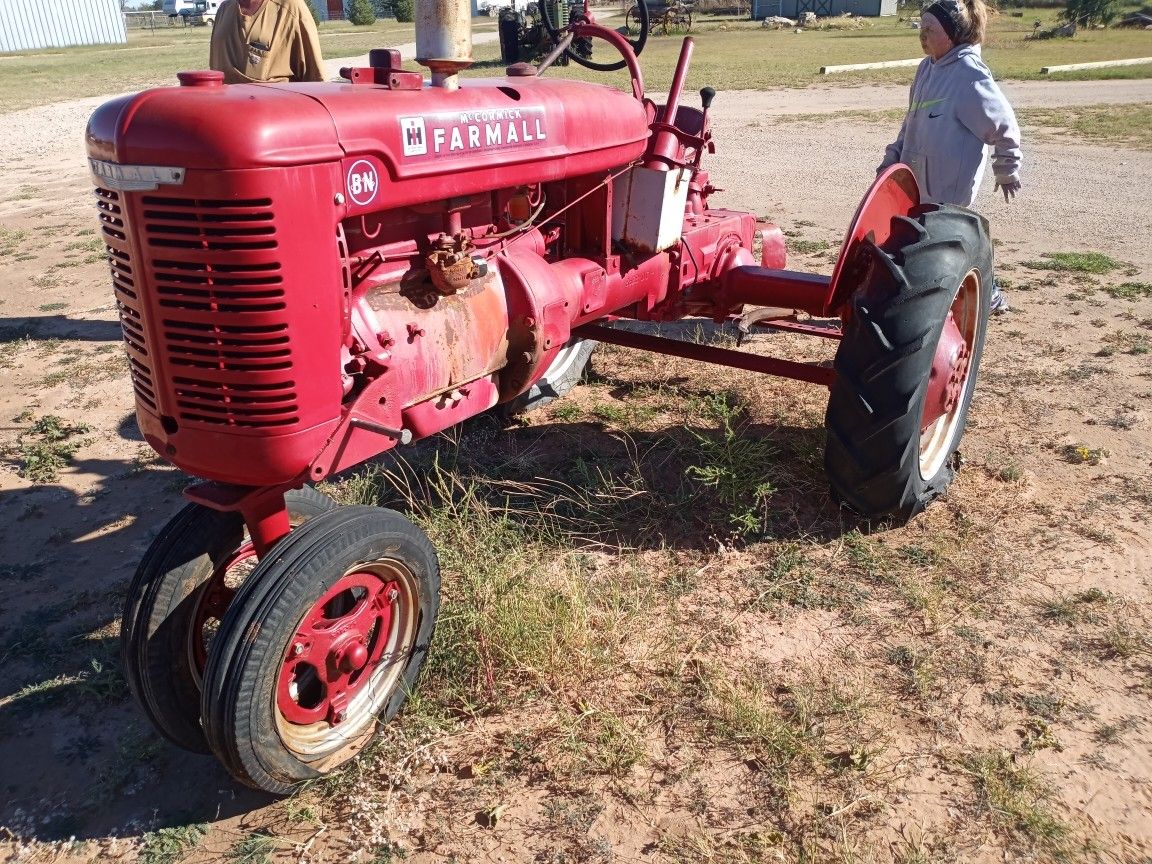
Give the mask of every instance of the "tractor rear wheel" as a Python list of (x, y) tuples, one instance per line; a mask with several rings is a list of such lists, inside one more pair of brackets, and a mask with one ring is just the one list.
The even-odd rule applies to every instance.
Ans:
[(581, 379), (593, 352), (598, 344), (595, 340), (577, 339), (564, 346), (558, 353), (543, 375), (526, 391), (501, 406), (502, 416), (506, 419), (544, 406), (568, 393)]
[(904, 523), (922, 510), (948, 487), (954, 476), (954, 456), (963, 434), (985, 340), (992, 286), (992, 250), (985, 219), (969, 210), (945, 205), (923, 205), (910, 216), (895, 218), (891, 238), (881, 247), (863, 240), (861, 254), (868, 256), (866, 274), (851, 300), (842, 340), (835, 358), (836, 381), (832, 388), (826, 416), (828, 434), (825, 463), (834, 498), (866, 518)]
[(345, 507), (323, 514), (294, 532), (258, 565), (231, 605), (210, 654), (205, 672), (201, 711), (206, 735), (213, 751), (239, 781), (274, 794), (287, 794), (304, 782), (325, 775), (355, 757), (378, 733), (378, 723), (393, 718), (415, 685), (429, 648), (439, 605), (439, 568), (435, 550), (421, 530), (400, 514), (380, 507)]
[[(208, 647), (237, 587), (256, 565), (256, 554), (239, 513), (217, 511), (191, 503), (170, 520), (148, 549), (129, 588), (121, 626), (120, 650), (122, 668), (131, 692), (158, 731), (179, 747), (195, 752), (210, 753), (200, 722), (200, 684)], [(335, 506), (335, 502), (308, 486), (285, 494), (291, 523), (295, 526)]]

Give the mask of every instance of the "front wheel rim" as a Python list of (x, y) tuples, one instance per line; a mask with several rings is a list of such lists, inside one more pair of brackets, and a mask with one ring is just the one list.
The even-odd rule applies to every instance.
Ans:
[(976, 342), (982, 319), (987, 313), (982, 297), (980, 272), (974, 267), (964, 277), (945, 319), (930, 373), (921, 422), (919, 469), (922, 480), (928, 481), (937, 474), (955, 448), (954, 444), (962, 429), (964, 410), (974, 379), (972, 372)]
[(329, 755), (365, 737), (397, 691), (413, 650), (419, 617), (419, 597), (415, 576), (399, 561), (378, 561), (353, 566), (309, 607), (298, 623), (284, 651), (277, 676), (273, 710), (277, 731), (286, 748), (304, 760), (314, 760)]

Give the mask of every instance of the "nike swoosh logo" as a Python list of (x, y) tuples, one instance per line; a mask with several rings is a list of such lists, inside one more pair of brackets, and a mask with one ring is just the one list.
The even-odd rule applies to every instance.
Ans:
[(939, 117), (943, 115), (941, 114), (935, 114), (929, 113), (928, 116), (930, 119), (934, 119)]

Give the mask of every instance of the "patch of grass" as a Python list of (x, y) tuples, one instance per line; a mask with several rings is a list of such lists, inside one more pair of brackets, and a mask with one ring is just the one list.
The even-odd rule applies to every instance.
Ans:
[(973, 780), (981, 811), (997, 825), (1023, 844), (1059, 861), (1071, 860), (1075, 846), (1071, 828), (1054, 814), (1050, 806), (1051, 794), (1039, 775), (1026, 766), (1017, 763), (1010, 754), (1003, 752), (978, 752), (964, 759), (962, 764)]
[(12, 256), (18, 254), (27, 235), (25, 231), (16, 229), (10, 229), (0, 225), (0, 257)]
[(1114, 745), (1120, 743), (1126, 734), (1142, 726), (1142, 720), (1134, 716), (1128, 716), (1111, 723), (1101, 724), (1092, 735), (1095, 741), (1102, 745)]
[(1041, 614), (1044, 618), (1065, 623), (1073, 623), (1083, 620), (1091, 620), (1096, 614), (1095, 610), (1102, 604), (1107, 603), (1110, 598), (1108, 594), (1096, 588), (1092, 588), (1070, 595), (1064, 595), (1041, 603)]
[(1022, 262), (1024, 266), (1034, 269), (1076, 273), (1107, 274), (1126, 265), (1102, 253), (1094, 252), (1056, 252), (1042, 254), (1042, 259)]
[(1117, 621), (1105, 632), (1100, 640), (1100, 646), (1105, 659), (1113, 659), (1128, 660), (1140, 655), (1146, 655), (1152, 652), (1152, 643), (1146, 635), (1139, 629), (1126, 621)]
[(186, 825), (162, 828), (143, 835), (139, 859), (140, 864), (176, 864), (185, 854), (196, 846), (207, 832), (207, 826), (203, 824)]
[[(492, 709), (524, 688), (537, 687), (568, 691), (611, 667), (613, 650), (627, 635), (630, 621), (653, 604), (654, 582), (641, 571), (600, 575), (589, 560), (566, 547), (570, 539), (559, 530), (557, 517), (536, 507), (549, 490), (507, 487), (492, 486), (443, 467), (436, 460), (430, 468), (403, 466), (372, 483), (364, 481), (343, 490), (358, 501), (379, 503), (385, 484), (393, 497), (399, 496), (441, 551), (441, 567), (451, 578), (446, 578), (436, 642), (430, 656), (424, 689), (438, 694), (437, 701), (452, 712), (471, 716)], [(522, 511), (508, 493), (525, 494)]]
[(1134, 301), (1138, 299), (1152, 297), (1152, 283), (1138, 282), (1126, 282), (1116, 285), (1109, 285), (1103, 286), (1103, 290), (1113, 298)]
[(709, 683), (706, 705), (709, 717), (708, 726), (716, 737), (745, 757), (755, 759), (758, 768), (778, 775), (787, 772), (796, 762), (812, 755), (812, 730), (802, 717), (791, 717), (781, 709), (759, 680), (737, 681), (722, 679)]
[(1144, 333), (1134, 332), (1117, 331), (1106, 335), (1103, 339), (1105, 346), (1101, 351), (1113, 353), (1117, 351), (1134, 356), (1143, 355), (1152, 352), (1152, 337)]
[(812, 254), (822, 252), (832, 248), (833, 244), (831, 242), (823, 240), (807, 240), (799, 238), (790, 238), (787, 242), (788, 251), (800, 254)]
[(61, 302), (62, 303), (55, 303), (45, 304), (38, 307), (39, 311), (44, 312), (58, 311), (68, 308), (69, 304)]
[(795, 543), (787, 543), (779, 550), (769, 566), (751, 570), (748, 579), (749, 587), (758, 593), (751, 608), (767, 610), (782, 602), (799, 609), (818, 609), (857, 608), (869, 597), (864, 588), (853, 580), (830, 576), (806, 561), (805, 546)]
[(593, 416), (604, 422), (614, 424), (621, 424), (628, 416), (628, 411), (626, 407), (620, 404), (614, 403), (601, 403), (593, 407), (592, 412)]
[(46, 415), (33, 422), (31, 427), (18, 437), (14, 450), (19, 475), (36, 483), (54, 482), (60, 471), (68, 465), (75, 453), (85, 442), (78, 437), (91, 431), (87, 424), (71, 424), (54, 415)]
[(1081, 140), (1116, 143), (1143, 149), (1152, 149), (1152, 104), (1122, 105), (1103, 105), (1069, 106), (1054, 108), (1027, 108), (1019, 110), (1018, 117), (1025, 123), (1056, 128)]
[(561, 422), (571, 422), (576, 420), (583, 415), (583, 411), (579, 406), (569, 403), (567, 404), (560, 404), (550, 408), (550, 413), (553, 418)]
[[(79, 46), (13, 55), (0, 68), (0, 113), (77, 98), (140, 90), (150, 87), (174, 85), (177, 71), (202, 67), (207, 59), (211, 27), (163, 27), (153, 33), (144, 29), (130, 29), (124, 45)], [(414, 25), (399, 23), (389, 17), (369, 26), (355, 27), (348, 22), (322, 22), (318, 28), (322, 53), (325, 58), (359, 56), (374, 47), (399, 44), (414, 40)], [(13, 92), (10, 88), (22, 81), (26, 84), (23, 92)]]
[(917, 645), (898, 645), (890, 648), (886, 651), (888, 662), (904, 672), (905, 690), (908, 695), (913, 695), (923, 698), (930, 696), (938, 685), (937, 672), (927, 651)]

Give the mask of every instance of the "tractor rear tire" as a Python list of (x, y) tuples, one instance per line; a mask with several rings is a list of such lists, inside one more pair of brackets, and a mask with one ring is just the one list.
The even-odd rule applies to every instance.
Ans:
[[(130, 691), (156, 729), (165, 737), (183, 749), (203, 753), (210, 752), (200, 721), (200, 685), (209, 627), (223, 615), (223, 609), (210, 616), (206, 607), (210, 589), (242, 577), (246, 568), (255, 564), (255, 553), (239, 513), (218, 511), (190, 503), (165, 525), (142, 559), (129, 589), (122, 618), (120, 648), (122, 669)], [(285, 494), (291, 524), (298, 525), (336, 505), (331, 499), (308, 486)]]
[(506, 420), (516, 415), (538, 409), (567, 394), (580, 380), (598, 343), (593, 340), (574, 340), (561, 349), (542, 377), (526, 391), (501, 405), (501, 416)]
[(864, 240), (860, 253), (868, 257), (866, 274), (853, 296), (835, 363), (837, 378), (831, 390), (826, 416), (827, 440), (825, 463), (833, 497), (868, 520), (902, 524), (917, 514), (948, 488), (954, 476), (955, 454), (963, 433), (985, 339), (992, 288), (992, 249), (985, 219), (967, 209), (945, 205), (922, 205), (909, 216), (894, 219), (892, 236), (882, 247)]
[(205, 732), (212, 749), (237, 780), (273, 794), (288, 794), (306, 782), (330, 773), (354, 758), (378, 733), (380, 723), (392, 719), (413, 689), (427, 655), (439, 607), (440, 575), (436, 552), (423, 532), (401, 514), (381, 508), (354, 506), (326, 512), (290, 534), (253, 572), (234, 599), (212, 647), (205, 672), (201, 708)]

